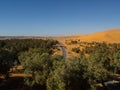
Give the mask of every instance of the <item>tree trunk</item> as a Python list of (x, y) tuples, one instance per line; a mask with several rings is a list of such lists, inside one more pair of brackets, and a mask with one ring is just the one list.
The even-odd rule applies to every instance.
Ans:
[(103, 80), (102, 78), (101, 82), (103, 86), (104, 90), (108, 90), (107, 86), (105, 85)]

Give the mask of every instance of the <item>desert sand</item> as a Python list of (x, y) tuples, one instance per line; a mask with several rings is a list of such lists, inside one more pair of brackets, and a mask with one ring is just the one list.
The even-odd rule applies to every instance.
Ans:
[(66, 44), (66, 41), (69, 41), (74, 40), (72, 41), (77, 40), (78, 41), (79, 40), (81, 42), (94, 42), (92, 41), (96, 42), (100, 42), (115, 43), (120, 43), (120, 28), (118, 29), (107, 30), (102, 32), (98, 32), (91, 34), (84, 35), (80, 34), (68, 36), (64, 36), (62, 37), (63, 36), (59, 37), (53, 37), (53, 39), (57, 40), (62, 43), (63, 43), (63, 44), (66, 48), (67, 53), (68, 51), (68, 57), (72, 57), (77, 55), (76, 54), (70, 50), (72, 50), (72, 48), (78, 47), (81, 45), (77, 44), (70, 44), (72, 45)]

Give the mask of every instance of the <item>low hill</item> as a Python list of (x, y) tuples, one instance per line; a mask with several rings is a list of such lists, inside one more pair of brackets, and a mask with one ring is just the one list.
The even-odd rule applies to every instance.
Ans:
[(75, 40), (79, 41), (77, 40), (84, 42), (93, 42), (91, 41), (100, 42), (117, 43), (120, 43), (120, 29), (111, 29), (113, 30), (102, 31), (104, 32), (99, 32), (91, 34), (83, 35), (79, 34), (81, 35), (77, 34), (79, 35), (75, 35), (60, 37), (56, 37), (52, 38), (55, 39), (59, 41), (65, 46), (68, 53), (68, 55), (67, 53), (68, 57), (72, 57), (77, 55), (73, 52), (72, 53), (72, 49), (78, 47), (83, 48), (78, 44), (68, 44), (65, 42), (73, 41), (77, 41)]
[(104, 41), (110, 43), (120, 43), (120, 27), (119, 29), (105, 30), (107, 31), (92, 33), (94, 34), (80, 35), (82, 34), (78, 35), (80, 34), (76, 35), (67, 36), (61, 37), (63, 36), (59, 37), (54, 37), (54, 39), (56, 39), (60, 41), (64, 44), (66, 40), (78, 40), (79, 39), (81, 41), (90, 42), (94, 41), (99, 42), (103, 42)]
[(99, 32), (92, 34), (85, 35), (81, 37), (80, 38), (81, 41), (93, 41), (102, 42), (103, 41), (113, 43), (120, 43), (120, 29), (112, 29), (114, 30), (109, 30), (101, 32)]

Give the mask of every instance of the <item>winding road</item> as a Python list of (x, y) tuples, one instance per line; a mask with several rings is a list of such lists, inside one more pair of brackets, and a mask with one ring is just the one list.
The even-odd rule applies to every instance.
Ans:
[(65, 47), (59, 40), (58, 42), (60, 47), (62, 51), (62, 55), (66, 60), (67, 56), (67, 52)]

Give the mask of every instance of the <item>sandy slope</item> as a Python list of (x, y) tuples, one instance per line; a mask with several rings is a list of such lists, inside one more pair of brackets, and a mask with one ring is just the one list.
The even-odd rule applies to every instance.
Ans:
[(83, 41), (96, 41), (100, 42), (103, 41), (113, 43), (120, 43), (120, 29), (115, 29), (111, 30), (108, 30), (103, 32), (99, 32), (92, 34), (86, 35), (82, 37), (79, 38)]
[(55, 37), (53, 38), (59, 41), (64, 44), (64, 45), (66, 48), (68, 52), (68, 54), (70, 57), (75, 56), (77, 55), (73, 52), (71, 52), (72, 48), (77, 47), (79, 47), (79, 45), (75, 44), (76, 45), (72, 44), (74, 45), (69, 45), (65, 43), (67, 40), (78, 40), (88, 42), (93, 42), (91, 41), (99, 42), (103, 42), (104, 41), (110, 43), (120, 43), (120, 29), (112, 29), (114, 30), (109, 30), (101, 32), (93, 33), (94, 34), (82, 35), (75, 35), (69, 36), (59, 37)]
[(77, 35), (62, 37), (56, 37), (56, 39), (57, 39), (64, 43), (65, 40), (73, 40), (80, 39), (82, 41), (87, 41), (87, 42), (91, 41), (104, 42), (102, 41), (113, 43), (120, 43), (120, 29), (111, 29), (113, 30), (102, 31), (104, 32), (99, 32), (91, 34), (85, 35)]

